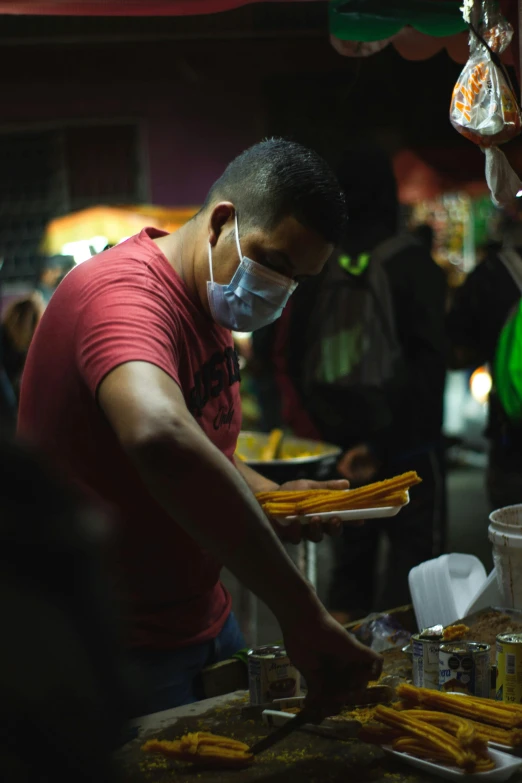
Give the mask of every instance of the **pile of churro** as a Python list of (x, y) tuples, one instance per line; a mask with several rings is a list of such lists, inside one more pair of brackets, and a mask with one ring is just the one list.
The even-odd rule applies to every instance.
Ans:
[(487, 751), (488, 742), (515, 748), (522, 747), (522, 705), (511, 705), (477, 697), (453, 695), (404, 684), (397, 687), (397, 695), (401, 700), (391, 709), (380, 705), (375, 711), (374, 722), (362, 728), (359, 734), (361, 740), (375, 744), (391, 746), (396, 750), (430, 761), (460, 768), (468, 772), (485, 772), (494, 768), (494, 763)]
[(390, 745), (395, 750), (409, 754), (419, 758), (449, 766), (458, 767), (468, 772), (484, 772), (494, 769), (494, 762), (489, 755), (486, 742), (480, 738), (470, 722), (457, 716), (434, 712), (413, 710), (401, 711), (379, 705), (375, 712), (375, 718), (381, 725), (363, 727), (358, 737), (364, 741), (382, 745)]
[(339, 511), (389, 507), (405, 505), (408, 501), (408, 489), (422, 481), (414, 470), (399, 476), (370, 484), (360, 488), (346, 491), (334, 490), (315, 490), (263, 492), (256, 495), (257, 499), (264, 509), (270, 516), (279, 517), (300, 516)]
[[(488, 740), (514, 747), (522, 746), (522, 705), (509, 704), (473, 696), (464, 696), (445, 693), (404, 684), (397, 687), (397, 694), (402, 701), (401, 706), (409, 708), (418, 708), (438, 711), (462, 717), (479, 724), (482, 735), (488, 735)], [(502, 740), (498, 739), (500, 735), (498, 730), (502, 730)]]

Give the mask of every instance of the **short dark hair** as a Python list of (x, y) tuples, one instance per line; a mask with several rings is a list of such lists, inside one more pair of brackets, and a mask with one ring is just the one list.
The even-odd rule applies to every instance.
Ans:
[(316, 232), (328, 242), (337, 244), (343, 234), (346, 212), (342, 190), (333, 172), (324, 159), (315, 152), (297, 143), (274, 137), (250, 147), (230, 163), (223, 174), (212, 186), (204, 203), (203, 209), (220, 200), (229, 200), (236, 206), (242, 227), (246, 225), (274, 229), (286, 216), (292, 216), (305, 227)]

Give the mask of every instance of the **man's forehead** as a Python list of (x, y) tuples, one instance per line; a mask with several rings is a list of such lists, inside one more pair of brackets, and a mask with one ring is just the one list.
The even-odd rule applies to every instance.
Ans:
[(304, 226), (293, 217), (289, 216), (280, 222), (274, 230), (266, 233), (266, 247), (272, 248), (274, 252), (286, 255), (295, 268), (297, 274), (316, 274), (319, 266), (319, 270), (333, 251), (333, 246), (316, 232)]
[(316, 232), (300, 223), (297, 219), (292, 216), (284, 217), (273, 229), (265, 229), (263, 232), (264, 241), (268, 244), (283, 251), (297, 247), (302, 248), (311, 245), (315, 248), (328, 246), (328, 242)]

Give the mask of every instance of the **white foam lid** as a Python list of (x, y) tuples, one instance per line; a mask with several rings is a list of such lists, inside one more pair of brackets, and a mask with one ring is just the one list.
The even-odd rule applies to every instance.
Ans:
[(487, 577), (485, 569), (480, 560), (472, 555), (453, 553), (426, 562), (411, 570), (409, 577), (409, 583), (412, 600), (419, 630), (436, 624), (448, 625), (465, 616), (468, 608), (486, 583)]

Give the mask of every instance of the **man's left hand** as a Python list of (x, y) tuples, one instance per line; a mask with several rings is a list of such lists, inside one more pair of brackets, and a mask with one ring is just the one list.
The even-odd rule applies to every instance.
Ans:
[[(342, 521), (336, 517), (322, 524), (320, 516), (312, 518), (308, 524), (301, 524), (297, 519), (289, 524), (284, 524), (271, 517), (271, 522), (279, 538), (285, 542), (297, 544), (304, 540), (318, 543), (323, 539), (325, 534), (331, 536), (339, 536), (342, 532)], [(340, 490), (348, 490), (350, 485), (347, 480), (333, 480), (321, 482), (303, 479), (285, 483), (279, 486), (279, 491), (298, 491), (319, 489)], [(356, 520), (353, 524), (357, 525), (364, 524)]]

